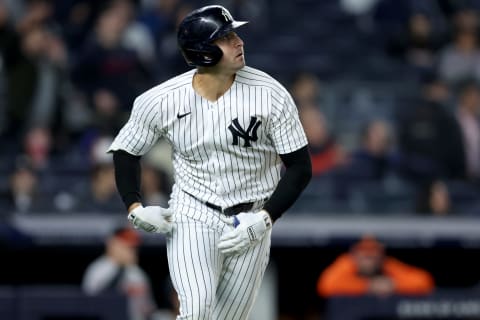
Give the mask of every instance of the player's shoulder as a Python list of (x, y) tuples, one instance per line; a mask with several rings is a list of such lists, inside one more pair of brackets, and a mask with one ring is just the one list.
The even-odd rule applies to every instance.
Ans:
[(245, 84), (251, 86), (259, 86), (266, 87), (271, 89), (278, 94), (285, 95), (287, 92), (286, 88), (278, 81), (269, 74), (265, 72), (255, 68), (246, 66), (237, 72), (236, 82), (237, 81), (240, 83)]
[(159, 100), (177, 90), (181, 90), (183, 88), (191, 86), (192, 78), (195, 72), (195, 68), (186, 72), (169, 79), (149, 89), (138, 96), (137, 99), (139, 101), (149, 100), (154, 99)]

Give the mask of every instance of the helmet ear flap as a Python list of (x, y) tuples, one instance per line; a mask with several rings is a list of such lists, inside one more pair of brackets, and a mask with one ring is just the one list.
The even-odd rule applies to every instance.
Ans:
[(189, 48), (182, 50), (185, 59), (190, 66), (212, 66), (218, 63), (223, 55), (223, 53), (219, 47), (215, 45), (209, 44), (202, 44), (199, 46), (195, 46), (198, 48)]

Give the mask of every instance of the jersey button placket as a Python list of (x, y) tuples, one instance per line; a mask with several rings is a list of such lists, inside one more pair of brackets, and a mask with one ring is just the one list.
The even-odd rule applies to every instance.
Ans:
[(218, 132), (218, 128), (219, 122), (218, 124), (217, 103), (208, 102), (208, 109), (210, 116), (210, 121), (211, 121), (210, 125), (212, 144), (213, 147), (211, 151), (212, 155), (210, 163), (213, 169), (212, 179), (214, 191), (217, 196), (221, 194), (220, 171), (218, 158), (218, 154), (216, 148), (217, 143), (216, 143)]

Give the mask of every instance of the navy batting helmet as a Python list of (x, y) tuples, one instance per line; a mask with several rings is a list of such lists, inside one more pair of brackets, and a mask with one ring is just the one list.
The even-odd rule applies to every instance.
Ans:
[(220, 48), (211, 42), (226, 35), (235, 29), (249, 22), (246, 21), (235, 21), (228, 10), (221, 6), (217, 5), (210, 5), (193, 11), (184, 18), (179, 27), (177, 36), (178, 44), (187, 63), (192, 66), (212, 66), (218, 63), (223, 54)]

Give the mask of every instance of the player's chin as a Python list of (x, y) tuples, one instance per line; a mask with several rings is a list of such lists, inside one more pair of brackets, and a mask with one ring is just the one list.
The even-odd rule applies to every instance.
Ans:
[(237, 65), (239, 69), (243, 68), (246, 64), (245, 60), (243, 55), (239, 57), (237, 57), (236, 64)]

